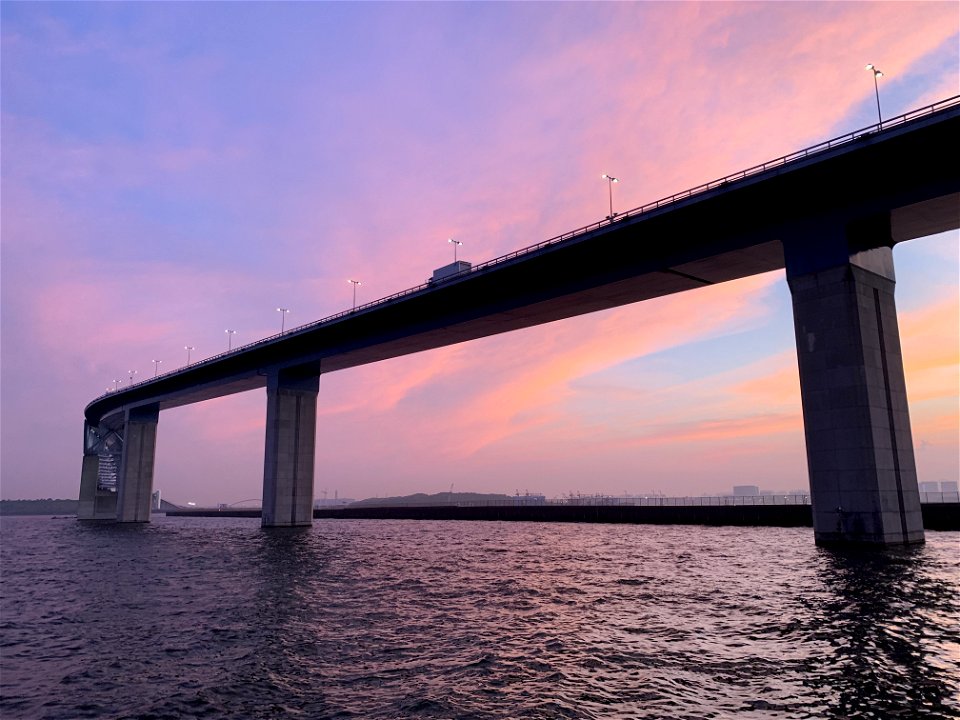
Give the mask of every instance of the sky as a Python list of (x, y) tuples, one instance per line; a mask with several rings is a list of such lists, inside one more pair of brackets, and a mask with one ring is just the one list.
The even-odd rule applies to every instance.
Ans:
[[(885, 72), (878, 89), (885, 118), (958, 94), (958, 7), (956, 3), (86, 3), (2, 2), (0, 249), (2, 348), (0, 495), (6, 499), (78, 496), (84, 405), (136, 369), (138, 379), (183, 365), (190, 344), (194, 361), (226, 350), (230, 328), (234, 347), (278, 332), (284, 306), (288, 328), (350, 308), (355, 278), (360, 304), (417, 285), (453, 259), (448, 237), (460, 239), (459, 258), (478, 263), (600, 219), (609, 211), (605, 172), (616, 176), (614, 210), (631, 208), (876, 122), (876, 101), (868, 61)], [(319, 398), (315, 494), (355, 498), (445, 491), (699, 495), (723, 493), (742, 483), (783, 491), (808, 487), (791, 304), (783, 271), (322, 376)], [(896, 246), (897, 301), (920, 480), (958, 480), (958, 233), (952, 232)], [(160, 413), (154, 486), (173, 502), (231, 503), (261, 496), (266, 399), (261, 390)]]

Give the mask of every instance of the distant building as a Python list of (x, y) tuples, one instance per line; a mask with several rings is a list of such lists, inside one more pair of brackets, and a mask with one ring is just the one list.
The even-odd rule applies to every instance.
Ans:
[(924, 493), (937, 493), (941, 492), (940, 482), (935, 481), (928, 481), (924, 482), (919, 482), (919, 492)]
[(754, 485), (741, 485), (733, 487), (733, 496), (756, 496), (760, 495), (759, 487)]
[(960, 492), (960, 487), (958, 487), (958, 482), (954, 481), (943, 481), (940, 483), (941, 487), (941, 492), (946, 493), (956, 493)]

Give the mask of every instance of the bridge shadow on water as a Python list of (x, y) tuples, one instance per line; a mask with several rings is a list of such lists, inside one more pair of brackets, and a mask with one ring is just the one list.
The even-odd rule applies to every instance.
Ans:
[[(958, 717), (956, 708), (960, 679), (954, 675), (957, 658), (946, 655), (960, 650), (960, 630), (955, 619), (960, 598), (956, 585), (957, 568), (934, 562), (923, 546), (889, 549), (819, 549), (817, 576), (829, 594), (810, 606), (809, 625), (801, 634), (811, 639), (828, 640), (831, 651), (812, 663), (806, 684), (832, 698), (829, 718)], [(929, 641), (931, 627), (953, 634), (946, 653)]]

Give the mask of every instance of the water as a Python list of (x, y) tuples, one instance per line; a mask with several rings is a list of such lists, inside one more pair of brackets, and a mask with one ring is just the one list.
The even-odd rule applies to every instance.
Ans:
[(472, 522), (318, 521), (311, 530), (264, 532), (254, 519), (159, 518), (147, 527), (90, 526), (47, 518), (3, 518), (0, 635), (0, 716), (7, 718), (731, 718), (960, 718), (960, 533), (929, 533), (926, 546), (910, 550), (839, 553), (816, 548), (809, 529), (739, 528)]

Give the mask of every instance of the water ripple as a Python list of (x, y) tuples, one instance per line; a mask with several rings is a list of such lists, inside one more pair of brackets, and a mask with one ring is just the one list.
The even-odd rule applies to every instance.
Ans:
[(679, 527), (475, 522), (319, 521), (310, 530), (266, 532), (247, 519), (159, 519), (147, 527), (91, 526), (39, 518), (4, 518), (0, 527), (3, 576), (0, 621), (0, 714), (5, 718), (478, 718), (854, 718), (960, 718), (960, 533), (928, 533), (927, 546), (907, 550), (836, 552), (816, 548), (807, 529)]

